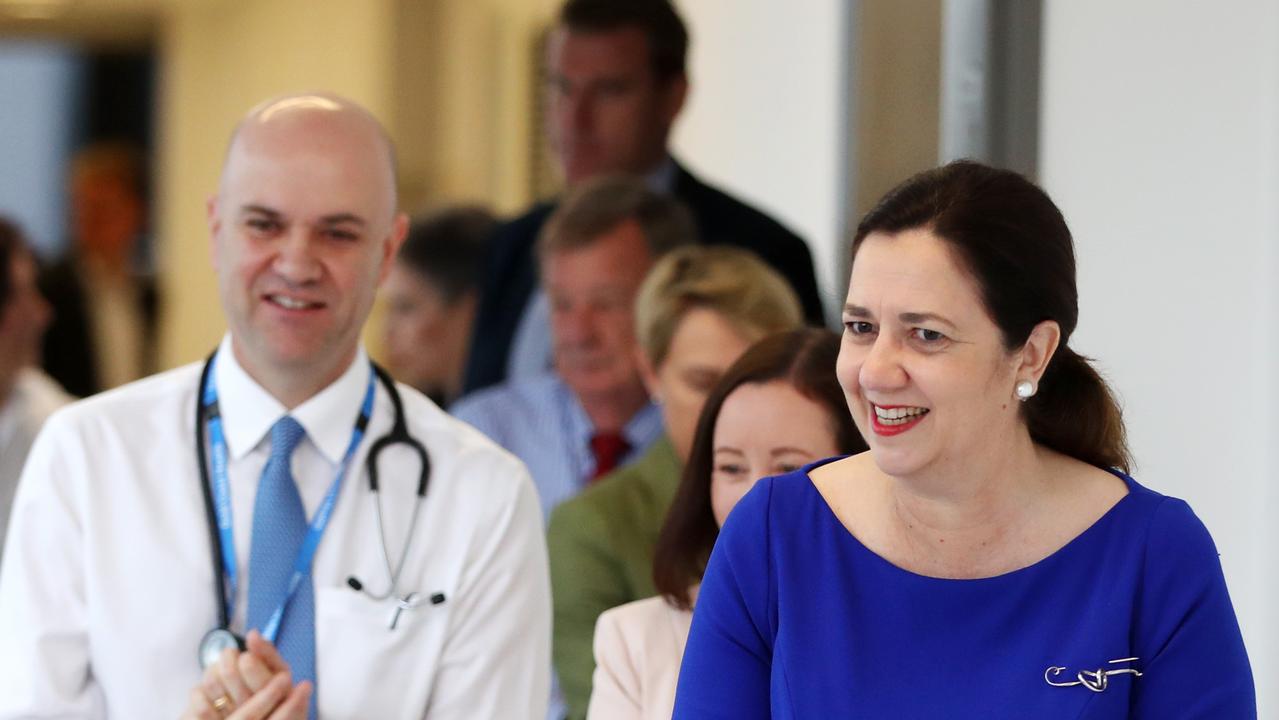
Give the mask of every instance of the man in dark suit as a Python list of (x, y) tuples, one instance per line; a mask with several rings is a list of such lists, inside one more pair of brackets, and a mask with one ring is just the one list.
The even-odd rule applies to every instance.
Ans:
[[(769, 216), (698, 180), (668, 154), (667, 139), (689, 89), (684, 65), (689, 35), (669, 0), (567, 0), (549, 43), (548, 116), (551, 143), (569, 188), (600, 174), (642, 175), (653, 188), (678, 197), (691, 210), (703, 243), (732, 245), (753, 251), (792, 283), (803, 304), (809, 323), (822, 323), (822, 309), (809, 251), (803, 240)], [(537, 285), (533, 247), (544, 222), (555, 208), (555, 202), (542, 202), (497, 230), (485, 274), (464, 386), (469, 392), (505, 380), (509, 369), (535, 368), (546, 359), (550, 346), (537, 344), (545, 336), (545, 304)]]
[(145, 228), (147, 211), (144, 159), (135, 148), (120, 143), (110, 142), (91, 145), (77, 153), (72, 165), (70, 184), (72, 243), (68, 256), (42, 273), (39, 286), (53, 308), (54, 319), (43, 341), (44, 370), (74, 395), (85, 397), (139, 378), (156, 370), (158, 301), (155, 280), (135, 269), (138, 241)]

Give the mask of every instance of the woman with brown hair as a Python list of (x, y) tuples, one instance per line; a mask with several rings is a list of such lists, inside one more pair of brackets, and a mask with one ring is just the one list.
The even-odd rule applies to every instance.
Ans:
[(756, 343), (731, 366), (710, 393), (699, 416), (684, 472), (655, 547), (653, 577), (659, 596), (625, 604), (601, 614), (594, 635), (596, 666), (588, 717), (615, 720), (670, 717), (681, 657), (701, 576), (720, 526), (736, 503), (761, 476), (790, 472), (823, 457), (864, 451), (866, 446), (845, 410), (843, 396), (833, 371), (839, 345), (837, 334), (812, 328), (775, 334)]
[(803, 718), (854, 717), (953, 718), (1252, 718), (1256, 713), (1252, 675), (1215, 548), (1204, 526), (1184, 502), (1152, 492), (1128, 476), (1129, 457), (1119, 408), (1101, 377), (1068, 344), (1078, 318), (1073, 243), (1061, 213), (1043, 191), (1017, 174), (959, 161), (914, 177), (891, 192), (863, 219), (856, 233), (837, 373), (853, 418), (869, 442), (870, 452), (762, 481), (739, 505), (721, 534), (708, 566), (679, 679), (675, 718)]

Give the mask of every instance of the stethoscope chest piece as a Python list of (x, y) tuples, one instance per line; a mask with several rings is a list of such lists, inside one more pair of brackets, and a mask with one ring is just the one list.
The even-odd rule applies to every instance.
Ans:
[(225, 649), (234, 648), (244, 652), (245, 646), (243, 640), (230, 631), (224, 628), (215, 628), (206, 633), (199, 644), (199, 660), (201, 669), (207, 669), (217, 663)]

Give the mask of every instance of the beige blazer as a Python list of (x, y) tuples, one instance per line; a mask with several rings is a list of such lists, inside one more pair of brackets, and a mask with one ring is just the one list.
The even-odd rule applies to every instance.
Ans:
[(680, 665), (691, 624), (692, 612), (674, 609), (662, 597), (650, 597), (608, 610), (598, 618), (594, 636), (594, 652), (596, 663), (587, 720), (671, 720)]

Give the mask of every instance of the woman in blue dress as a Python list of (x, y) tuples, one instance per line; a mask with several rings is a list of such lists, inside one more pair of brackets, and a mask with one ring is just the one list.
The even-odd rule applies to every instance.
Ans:
[(674, 718), (1072, 718), (1252, 718), (1256, 716), (1253, 678), (1215, 548), (1207, 530), (1184, 502), (1149, 490), (1132, 479), (1120, 410), (1103, 379), (1067, 345), (1078, 317), (1073, 243), (1061, 213), (1042, 190), (1015, 173), (961, 161), (918, 175), (892, 191), (863, 219), (856, 232), (837, 373), (854, 420), (871, 450), (762, 481), (740, 502), (723, 528), (707, 568), (679, 678)]

